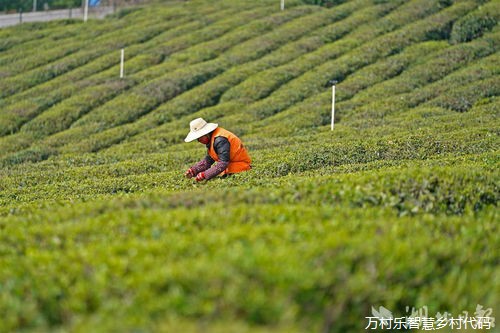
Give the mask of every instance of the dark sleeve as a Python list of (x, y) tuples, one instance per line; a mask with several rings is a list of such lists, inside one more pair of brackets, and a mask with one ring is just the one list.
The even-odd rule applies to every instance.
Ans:
[(220, 162), (230, 162), (230, 144), (227, 138), (223, 137), (216, 137), (214, 141), (214, 149), (218, 157)]
[(215, 160), (208, 154), (207, 154), (204, 160), (210, 167), (213, 163), (215, 163)]

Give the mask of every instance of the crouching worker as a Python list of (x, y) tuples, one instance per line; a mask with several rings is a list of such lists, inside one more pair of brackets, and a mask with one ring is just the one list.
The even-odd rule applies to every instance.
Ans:
[(219, 175), (223, 176), (250, 170), (251, 168), (251, 159), (240, 139), (233, 133), (224, 129), (213, 123), (207, 123), (203, 118), (198, 118), (190, 122), (190, 131), (184, 142), (190, 142), (196, 139), (202, 144), (206, 145), (208, 152), (205, 158), (194, 165), (186, 171), (185, 176), (189, 178), (195, 177), (196, 181), (208, 180)]

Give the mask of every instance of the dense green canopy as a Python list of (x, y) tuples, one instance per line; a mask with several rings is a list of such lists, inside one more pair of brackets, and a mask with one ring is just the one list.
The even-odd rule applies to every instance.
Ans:
[[(500, 233), (498, 229), (499, 153), (500, 32), (498, 25), (499, 1), (381, 0), (331, 1), (323, 7), (309, 1), (287, 0), (284, 12), (276, 0), (189, 0), (129, 8), (103, 20), (70, 20), (24, 24), (0, 30), (0, 315), (0, 331), (152, 332), (361, 332), (367, 325), (366, 317), (381, 305), (402, 317), (406, 307), (428, 307), (430, 313), (473, 314), (479, 304), (489, 309), (498, 306)], [(199, 184), (182, 177), (188, 167), (205, 156), (206, 149), (198, 143), (184, 143), (190, 120), (201, 116), (239, 135), (253, 157), (253, 171)], [(331, 80), (337, 80), (335, 130), (330, 131)], [(120, 49), (125, 49), (125, 78), (119, 79)]]

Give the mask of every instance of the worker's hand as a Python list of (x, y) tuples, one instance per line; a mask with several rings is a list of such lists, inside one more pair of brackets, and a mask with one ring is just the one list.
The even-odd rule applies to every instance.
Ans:
[(196, 176), (195, 171), (191, 168), (190, 168), (186, 171), (185, 175), (187, 178), (191, 178)]
[(197, 178), (195, 178), (197, 182), (201, 181), (205, 179), (205, 175), (204, 172), (200, 172), (196, 177)]

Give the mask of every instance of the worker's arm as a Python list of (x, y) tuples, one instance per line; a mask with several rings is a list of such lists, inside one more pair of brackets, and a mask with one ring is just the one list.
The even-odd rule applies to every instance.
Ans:
[(205, 158), (189, 168), (185, 175), (190, 178), (195, 176), (200, 173), (210, 168), (210, 167), (215, 161), (207, 154)]
[(230, 159), (230, 144), (227, 138), (223, 137), (216, 137), (214, 141), (214, 149), (219, 159), (219, 161), (213, 166), (204, 172), (204, 179), (210, 179), (218, 175), (224, 171), (228, 167)]

